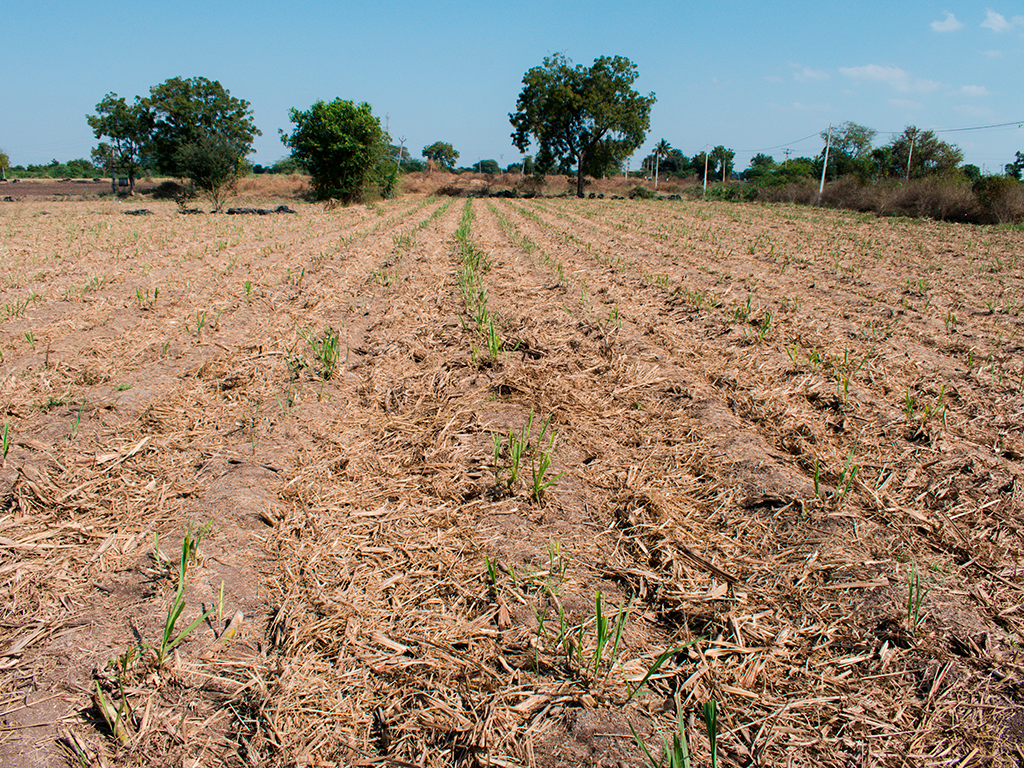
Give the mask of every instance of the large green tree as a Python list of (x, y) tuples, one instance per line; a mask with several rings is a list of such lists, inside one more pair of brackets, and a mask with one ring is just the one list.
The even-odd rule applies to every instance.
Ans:
[(255, 137), (262, 134), (255, 126), (249, 102), (234, 97), (218, 82), (202, 77), (188, 78), (173, 78), (151, 88), (149, 97), (140, 101), (151, 113), (153, 126), (152, 141), (154, 153), (161, 170), (165, 173), (186, 178), (185, 163), (195, 158), (193, 149), (182, 155), (182, 150), (203, 140), (207, 147), (211, 146), (210, 137), (216, 137), (216, 143), (230, 148), (239, 164), (250, 154)]
[(10, 167), (8, 155), (0, 147), (0, 179), (6, 180), (6, 170)]
[(711, 157), (716, 163), (716, 168), (722, 169), (719, 171), (723, 183), (733, 173), (734, 169), (733, 161), (735, 157), (735, 152), (731, 149), (724, 147), (724, 145), (718, 145), (711, 150)]
[(423, 148), (422, 152), (422, 156), (433, 162), (439, 169), (450, 171), (454, 169), (455, 163), (461, 154), (454, 149), (450, 143), (438, 141)]
[(920, 178), (931, 175), (944, 175), (954, 172), (963, 160), (963, 154), (957, 146), (939, 140), (933, 131), (923, 131), (914, 126), (908, 126), (904, 131), (893, 138), (890, 143), (874, 151), (873, 155), (879, 175), (886, 178)]
[(524, 153), (533, 141), (540, 147), (535, 159), (539, 172), (576, 167), (578, 196), (583, 197), (584, 175), (603, 175), (608, 167), (622, 161), (640, 146), (648, 131), (651, 107), (655, 101), (654, 93), (643, 97), (632, 88), (638, 74), (636, 66), (628, 59), (620, 56), (597, 58), (592, 66), (574, 65), (562, 53), (544, 58), (543, 65), (530, 69), (523, 77), (523, 88), (517, 100), (516, 111), (508, 116), (515, 130), (512, 136), (513, 144)]
[(676, 148), (671, 148), (668, 153), (660, 162), (660, 170), (667, 175), (684, 176), (693, 172), (692, 160)]
[(1019, 181), (1022, 181), (1022, 174), (1024, 174), (1024, 153), (1018, 151), (1016, 152), (1014, 162), (1006, 164), (1004, 168), (1005, 174)]
[[(874, 169), (872, 154), (872, 143), (877, 132), (873, 129), (847, 121), (831, 129), (830, 146), (828, 154), (827, 178), (832, 179), (851, 174), (866, 182), (871, 176)], [(821, 135), (823, 141), (829, 142), (829, 134), (824, 131)], [(825, 146), (820, 157), (824, 158)]]
[(666, 139), (663, 138), (655, 145), (653, 153), (655, 162), (655, 178), (654, 187), (657, 191), (659, 176), (660, 164), (661, 160), (667, 157), (673, 149)]
[(331, 102), (318, 101), (307, 111), (291, 109), (289, 115), (296, 128), (290, 133), (281, 135), (283, 142), (291, 149), (292, 157), (311, 174), (314, 196), (321, 200), (335, 198), (347, 203), (360, 200), (374, 179), (390, 141), (368, 103), (357, 104), (338, 98)]
[(757, 153), (751, 160), (748, 168), (743, 173), (744, 180), (755, 182), (768, 182), (778, 167), (773, 157), (762, 153)]
[(116, 173), (125, 173), (129, 182), (129, 194), (134, 195), (135, 181), (143, 166), (143, 152), (151, 137), (153, 125), (152, 114), (141, 99), (137, 97), (132, 105), (115, 93), (108, 93), (96, 106), (96, 115), (87, 115), (87, 120), (97, 139), (107, 138), (110, 142), (102, 142), (94, 152), (94, 157), (103, 163), (103, 167), (111, 172), (112, 188), (116, 192)]

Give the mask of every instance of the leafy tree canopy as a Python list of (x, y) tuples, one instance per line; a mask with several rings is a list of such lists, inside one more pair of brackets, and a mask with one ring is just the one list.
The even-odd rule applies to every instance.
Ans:
[(716, 162), (717, 173), (724, 180), (731, 176), (734, 170), (734, 166), (733, 162), (735, 155), (734, 151), (726, 148), (722, 145), (718, 145), (712, 149), (711, 156)]
[(9, 158), (7, 154), (0, 148), (0, 178), (6, 178), (6, 170), (10, 167)]
[(914, 126), (908, 126), (902, 133), (894, 137), (890, 143), (873, 152), (879, 176), (890, 178), (902, 178), (908, 175), (913, 179), (936, 174), (942, 175), (954, 172), (963, 160), (963, 155), (958, 147), (938, 139), (933, 131), (922, 131)]
[(197, 190), (204, 194), (213, 205), (215, 213), (222, 208), (227, 198), (228, 191), (239, 174), (240, 164), (236, 144), (220, 133), (215, 132), (202, 135), (196, 140), (182, 146), (175, 155), (174, 161), (182, 176), (189, 178)]
[(523, 76), (523, 88), (517, 100), (517, 111), (508, 116), (515, 130), (512, 136), (513, 144), (524, 153), (533, 140), (539, 147), (536, 157), (537, 169), (543, 173), (554, 169), (565, 171), (575, 166), (577, 178), (577, 196), (583, 197), (584, 174), (602, 175), (630, 155), (643, 141), (649, 126), (650, 110), (655, 100), (654, 94), (641, 96), (632, 87), (638, 75), (636, 67), (629, 59), (622, 57), (599, 57), (591, 67), (575, 66), (561, 53), (544, 59), (542, 66), (532, 68)]
[(677, 149), (671, 148), (665, 157), (662, 158), (659, 169), (667, 175), (682, 176), (691, 175), (694, 171), (690, 158)]
[(960, 169), (967, 180), (973, 184), (982, 178), (981, 170), (977, 165), (971, 164), (966, 164)]
[(357, 104), (338, 98), (331, 102), (318, 101), (307, 111), (291, 109), (289, 115), (296, 128), (289, 134), (282, 134), (282, 140), (291, 150), (292, 158), (311, 174), (314, 196), (320, 200), (334, 198), (347, 202), (360, 200), (369, 187), (390, 142), (368, 102)]
[(483, 159), (473, 166), (473, 170), (479, 173), (492, 174), (498, 174), (502, 172), (499, 164), (495, 159)]
[(234, 97), (218, 82), (202, 77), (188, 78), (172, 78), (150, 89), (150, 96), (140, 102), (151, 112), (153, 148), (161, 170), (177, 176), (188, 177), (180, 163), (182, 148), (198, 142), (205, 137), (215, 136), (217, 145), (231, 148), (239, 162), (252, 151), (253, 139), (262, 133), (256, 128), (249, 102)]
[(1007, 164), (1004, 169), (1006, 175), (1020, 181), (1024, 172), (1024, 152), (1016, 151), (1015, 162)]
[(110, 142), (103, 142), (92, 152), (95, 160), (110, 171), (112, 177), (120, 171), (128, 177), (130, 193), (134, 194), (135, 179), (144, 166), (143, 154), (151, 136), (153, 125), (152, 114), (141, 99), (137, 97), (132, 105), (115, 93), (108, 93), (96, 106), (96, 114), (86, 118), (97, 139), (109, 138)]
[[(874, 169), (872, 157), (872, 143), (877, 132), (873, 129), (848, 121), (832, 128), (828, 164), (828, 178), (837, 178), (851, 173), (865, 181), (871, 176)], [(824, 131), (821, 135), (823, 141), (828, 142), (828, 133)], [(822, 157), (826, 148), (822, 147)]]
[(451, 144), (439, 141), (423, 148), (422, 152), (422, 156), (433, 162), (439, 169), (450, 171), (455, 168), (455, 163), (458, 158), (460, 153), (455, 150)]

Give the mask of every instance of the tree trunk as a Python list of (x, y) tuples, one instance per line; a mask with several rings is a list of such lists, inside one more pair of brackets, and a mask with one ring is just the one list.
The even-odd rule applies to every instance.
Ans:
[(134, 197), (135, 193), (135, 178), (134, 173), (129, 173), (128, 179), (129, 183), (129, 196)]
[(578, 157), (577, 188), (577, 198), (584, 198), (584, 154), (582, 151)]

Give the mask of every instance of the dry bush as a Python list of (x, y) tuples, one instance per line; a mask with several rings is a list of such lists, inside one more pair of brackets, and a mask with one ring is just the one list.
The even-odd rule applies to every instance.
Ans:
[(468, 196), (468, 189), (453, 182), (452, 183), (448, 183), (434, 189), (433, 194), (441, 196), (449, 196), (453, 197)]
[[(401, 182), (402, 194), (465, 196), (484, 196), (509, 191), (521, 196), (547, 196), (574, 195), (576, 188), (575, 176), (553, 174), (540, 177), (515, 173), (506, 173), (493, 175), (472, 173), (455, 174), (438, 172), (430, 173), (415, 172), (404, 175)], [(625, 197), (639, 184), (653, 192), (653, 182), (617, 176), (600, 179), (586, 178), (586, 191), (607, 196), (617, 195)], [(693, 179), (682, 180), (673, 178), (660, 180), (657, 192), (661, 194), (678, 194), (699, 186)]]
[(891, 211), (906, 215), (951, 221), (979, 221), (982, 217), (982, 212), (971, 186), (965, 179), (959, 178), (928, 177), (923, 179), (914, 180), (896, 187), (891, 191), (887, 208)]
[(292, 200), (305, 198), (309, 191), (309, 177), (304, 175), (260, 174), (237, 179), (235, 193), (238, 198), (254, 200), (259, 199), (287, 199)]
[(973, 190), (979, 205), (983, 210), (987, 221), (995, 223), (1015, 223), (1024, 221), (1024, 186), (1012, 178), (1006, 177), (986, 177), (981, 179), (974, 185)]
[(884, 204), (884, 196), (877, 186), (864, 184), (853, 176), (845, 176), (826, 185), (821, 195), (821, 204), (828, 207), (860, 211), (864, 212), (868, 211), (877, 212)]
[(462, 186), (458, 183), (461, 178), (459, 174), (435, 171), (431, 173), (421, 172), (416, 172), (405, 174), (400, 181), (400, 191), (405, 194), (421, 194), (425, 195), (440, 194), (460, 194), (456, 192), (440, 192), (440, 188), (449, 188), (455, 190)]
[(176, 181), (168, 179), (161, 182), (152, 190), (150, 194), (154, 200), (174, 200), (185, 191), (185, 187)]
[(518, 192), (523, 195), (531, 196), (535, 196), (543, 193), (545, 182), (544, 178), (531, 175), (525, 175), (522, 179), (518, 181), (514, 188)]
[(799, 181), (781, 185), (761, 187), (758, 191), (758, 200), (769, 202), (811, 205), (816, 202), (819, 184), (812, 179), (807, 178)]

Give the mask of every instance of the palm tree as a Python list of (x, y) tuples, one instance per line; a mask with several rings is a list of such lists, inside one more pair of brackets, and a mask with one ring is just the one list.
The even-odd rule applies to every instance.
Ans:
[(661, 157), (667, 157), (672, 149), (669, 143), (663, 138), (655, 145), (653, 154), (655, 159), (655, 180), (654, 189), (657, 190), (658, 184), (658, 177), (659, 161)]

